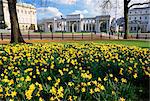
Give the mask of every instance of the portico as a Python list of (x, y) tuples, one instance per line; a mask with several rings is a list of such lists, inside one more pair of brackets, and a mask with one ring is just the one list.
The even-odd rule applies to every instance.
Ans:
[(42, 25), (44, 25), (44, 29), (42, 29), (46, 32), (50, 32), (51, 31), (55, 32), (59, 31), (74, 32), (82, 32), (80, 31), (89, 32), (98, 32), (96, 33), (104, 32), (108, 33), (109, 32), (110, 22), (110, 18), (109, 14), (108, 16), (98, 16), (90, 18), (84, 18), (79, 14), (75, 14), (73, 15), (67, 15), (67, 17), (62, 19), (58, 18), (47, 19), (42, 22)]

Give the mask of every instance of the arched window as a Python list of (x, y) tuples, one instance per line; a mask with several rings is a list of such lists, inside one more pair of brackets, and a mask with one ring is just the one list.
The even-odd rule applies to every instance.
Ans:
[(26, 26), (26, 30), (28, 30), (28, 26)]
[(22, 25), (22, 29), (24, 30), (24, 25)]
[(85, 30), (86, 25), (84, 24), (83, 29), (85, 32), (86, 28)]

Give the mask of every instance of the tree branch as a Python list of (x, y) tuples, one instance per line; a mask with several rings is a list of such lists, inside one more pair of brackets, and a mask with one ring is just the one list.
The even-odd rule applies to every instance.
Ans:
[(139, 5), (141, 5), (150, 4), (150, 2), (147, 2), (143, 3), (135, 3), (131, 5), (128, 7), (129, 9), (134, 6)]
[(102, 7), (105, 8), (107, 8), (108, 5), (112, 6), (110, 5), (112, 5), (110, 0), (105, 0), (103, 3)]
[(129, 4), (131, 1), (132, 0), (127, 0), (127, 4)]

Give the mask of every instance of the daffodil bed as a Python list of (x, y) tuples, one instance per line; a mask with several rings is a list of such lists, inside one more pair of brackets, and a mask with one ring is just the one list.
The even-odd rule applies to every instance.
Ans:
[(29, 44), (5, 45), (0, 47), (0, 100), (11, 100), (20, 101), (24, 100), (55, 101), (59, 100), (66, 101), (100, 101), (133, 101), (139, 99), (139, 95), (141, 98), (143, 94), (149, 94), (145, 93), (148, 86), (146, 86), (150, 76), (149, 58), (150, 54), (150, 50), (137, 47), (129, 47), (121, 45), (107, 45), (92, 43), (86, 43), (82, 44), (78, 43), (62, 44), (52, 43), (54, 44)]

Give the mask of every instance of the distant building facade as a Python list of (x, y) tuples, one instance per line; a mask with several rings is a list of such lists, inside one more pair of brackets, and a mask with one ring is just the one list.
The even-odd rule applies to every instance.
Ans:
[(67, 15), (66, 18), (58, 18), (44, 19), (39, 23), (40, 27), (40, 29), (45, 31), (46, 32), (55, 32), (59, 31), (72, 32), (82, 32), (80, 31), (89, 32), (93, 32), (91, 31), (98, 32), (107, 32), (108, 34), (109, 30), (110, 21), (110, 17), (109, 15), (103, 16), (99, 16), (88, 18), (84, 18), (83, 15), (79, 14), (73, 14), (71, 15)]
[(128, 11), (130, 12), (128, 14), (129, 18), (129, 31), (132, 32), (136, 32), (140, 30), (142, 32), (150, 32), (150, 3), (148, 7), (134, 8)]
[[(37, 29), (37, 20), (36, 13), (36, 9), (33, 5), (24, 3), (17, 3), (16, 5), (18, 18), (20, 29), (24, 31), (25, 30), (30, 30), (28, 29), (35, 30)], [(8, 4), (7, 0), (2, 0), (3, 4), (4, 20), (5, 24), (9, 27), (6, 29), (10, 29), (11, 28), (10, 17), (8, 8)]]

